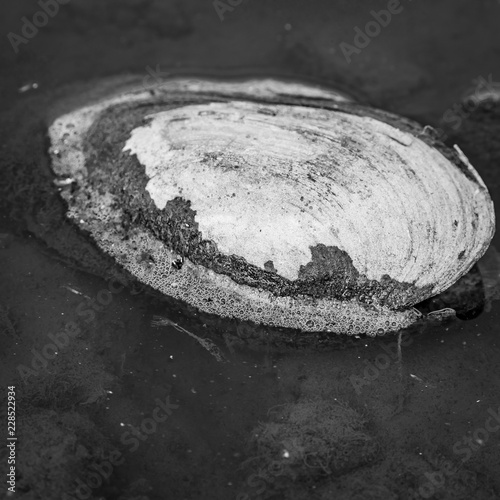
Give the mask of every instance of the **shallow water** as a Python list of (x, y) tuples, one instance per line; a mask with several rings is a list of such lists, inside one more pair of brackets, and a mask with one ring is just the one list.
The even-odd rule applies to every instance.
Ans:
[[(490, 417), (500, 411), (499, 301), (493, 301), (477, 319), (433, 325), (406, 340), (398, 356), (396, 339), (359, 340), (343, 348), (302, 349), (234, 340), (252, 335), (252, 327), (186, 312), (134, 285), (111, 295), (107, 281), (70, 265), (45, 245), (3, 216), (0, 221), (0, 231), (14, 236), (0, 248), (0, 305), (1, 379), (4, 386), (15, 384), (18, 404), (18, 498), (26, 498), (188, 499), (299, 498), (327, 499), (444, 498), (500, 498), (500, 434)], [(325, 2), (245, 1), (220, 20), (211, 1), (71, 1), (16, 54), (5, 39), (0, 52), (2, 119), (21, 102), (34, 105), (15, 117), (20, 126), (31, 119), (30, 109), (40, 113), (53, 89), (98, 77), (131, 72), (147, 75), (147, 66), (166, 72), (298, 76), (336, 86), (361, 100), (438, 127), (440, 119), (480, 77), (500, 80), (498, 71), (500, 3), (493, 1), (400, 2), (404, 9), (349, 64), (341, 53), (340, 42), (352, 42), (355, 27), (370, 21), (370, 11), (386, 8), (388, 2)], [(500, 207), (498, 156), (484, 154), (496, 139), (487, 137), (479, 150), (469, 143), (465, 149)], [(315, 449), (307, 448), (306, 437), (292, 425), (293, 411), (308, 406), (316, 410), (316, 426), (337, 437), (334, 445), (322, 434)], [(40, 7), (30, 0), (0, 6), (2, 33), (20, 32), (22, 15), (32, 16)], [(191, 336), (173, 326), (151, 327), (154, 315), (163, 315), (196, 336), (212, 338), (230, 362), (221, 363)], [(79, 334), (70, 338), (41, 367), (33, 361), (72, 320), (79, 326)], [(333, 467), (319, 467), (326, 450), (336, 461)], [(290, 472), (289, 465), (301, 452), (306, 464)], [(5, 144), (15, 140), (16, 132), (3, 126)], [(142, 435), (134, 436), (132, 426), (142, 427)], [(37, 368), (23, 383), (19, 376)], [(318, 402), (332, 404), (323, 411)], [(498, 234), (492, 244), (500, 249)], [(459, 138), (465, 127), (453, 131)], [(358, 442), (370, 445), (359, 450)]]

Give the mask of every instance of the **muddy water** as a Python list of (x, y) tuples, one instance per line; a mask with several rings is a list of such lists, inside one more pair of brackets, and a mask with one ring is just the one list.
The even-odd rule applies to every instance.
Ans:
[[(202, 316), (154, 296), (133, 284), (117, 291), (102, 277), (71, 264), (17, 223), (22, 206), (0, 219), (3, 238), (0, 250), (0, 328), (2, 384), (15, 384), (18, 403), (17, 495), (25, 499), (94, 498), (119, 499), (353, 498), (500, 498), (500, 437), (495, 420), (500, 404), (499, 301), (492, 301), (476, 319), (433, 326), (403, 342), (399, 356), (395, 338), (374, 342), (361, 339), (343, 348), (302, 349), (249, 342), (253, 327)], [(336, 1), (295, 2), (246, 0), (220, 18), (210, 1), (71, 1), (14, 52), (7, 33), (21, 34), (23, 15), (31, 20), (40, 7), (35, 1), (4, 2), (1, 9), (0, 93), (4, 152), (19, 136), (16, 131), (50, 113), (47, 106), (57, 88), (108, 75), (149, 72), (224, 75), (287, 75), (335, 86), (363, 101), (439, 127), (441, 119), (480, 78), (500, 81), (498, 69), (500, 4), (496, 1), (404, 1), (390, 23), (348, 62), (341, 48), (342, 42), (353, 44), (355, 26), (363, 27), (388, 2)], [(500, 207), (500, 179), (493, 121), (481, 131), (481, 147), (463, 135), (477, 133), (482, 123), (468, 122), (448, 132), (460, 142), (486, 182), (496, 203)], [(215, 341), (229, 362), (221, 363), (189, 333)], [(155, 328), (150, 325), (154, 315), (168, 316), (174, 325)], [(76, 325), (75, 335), (63, 335), (69, 324)], [(58, 338), (57, 355), (49, 346)], [(500, 249), (498, 235), (492, 244)], [(2, 470), (7, 464), (2, 450)]]

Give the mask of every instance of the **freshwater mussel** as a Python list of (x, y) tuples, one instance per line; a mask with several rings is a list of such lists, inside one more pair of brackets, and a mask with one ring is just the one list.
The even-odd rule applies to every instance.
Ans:
[(133, 81), (123, 87), (104, 82), (95, 91), (62, 104), (62, 112), (49, 129), (51, 164), (67, 207), (66, 216), (90, 235), (100, 249), (142, 282), (171, 297), (182, 300), (204, 312), (267, 325), (311, 331), (376, 335), (399, 330), (423, 319), (415, 305), (442, 292), (466, 274), (487, 249), (494, 232), (494, 208), (485, 185), (460, 149), (445, 147), (430, 129), (404, 118), (354, 102), (342, 94), (312, 86), (269, 80), (229, 82), (176, 78), (147, 89)]

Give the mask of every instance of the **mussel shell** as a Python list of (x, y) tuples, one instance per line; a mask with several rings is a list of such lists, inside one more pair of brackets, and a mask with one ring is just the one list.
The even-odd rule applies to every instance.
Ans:
[(311, 331), (380, 334), (407, 326), (420, 317), (411, 306), (444, 290), (465, 274), (486, 250), (494, 232), (494, 208), (484, 183), (459, 149), (449, 149), (434, 139), (428, 128), (393, 115), (349, 102), (344, 96), (314, 88), (288, 86), (276, 81), (228, 82), (172, 80), (153, 90), (133, 89), (114, 95), (109, 91), (84, 107), (73, 109), (56, 119), (50, 127), (52, 169), (58, 176), (75, 180), (71, 188), (60, 190), (68, 205), (68, 216), (89, 232), (98, 246), (139, 279), (166, 294), (179, 298), (205, 311), (256, 322)]

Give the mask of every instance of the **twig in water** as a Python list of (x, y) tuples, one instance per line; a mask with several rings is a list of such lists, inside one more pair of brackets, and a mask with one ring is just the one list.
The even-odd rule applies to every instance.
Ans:
[(400, 381), (404, 380), (403, 379), (402, 359), (402, 347), (401, 349), (402, 336), (401, 332), (399, 332), (398, 337), (397, 350), (398, 348), (398, 368)]
[(185, 329), (174, 322), (166, 318), (159, 316), (154, 316), (151, 324), (153, 327), (168, 326), (173, 326), (177, 330), (186, 334), (193, 338), (209, 352), (220, 362), (227, 362), (227, 360), (222, 352), (219, 348), (213, 341), (209, 339), (205, 339), (201, 338)]

